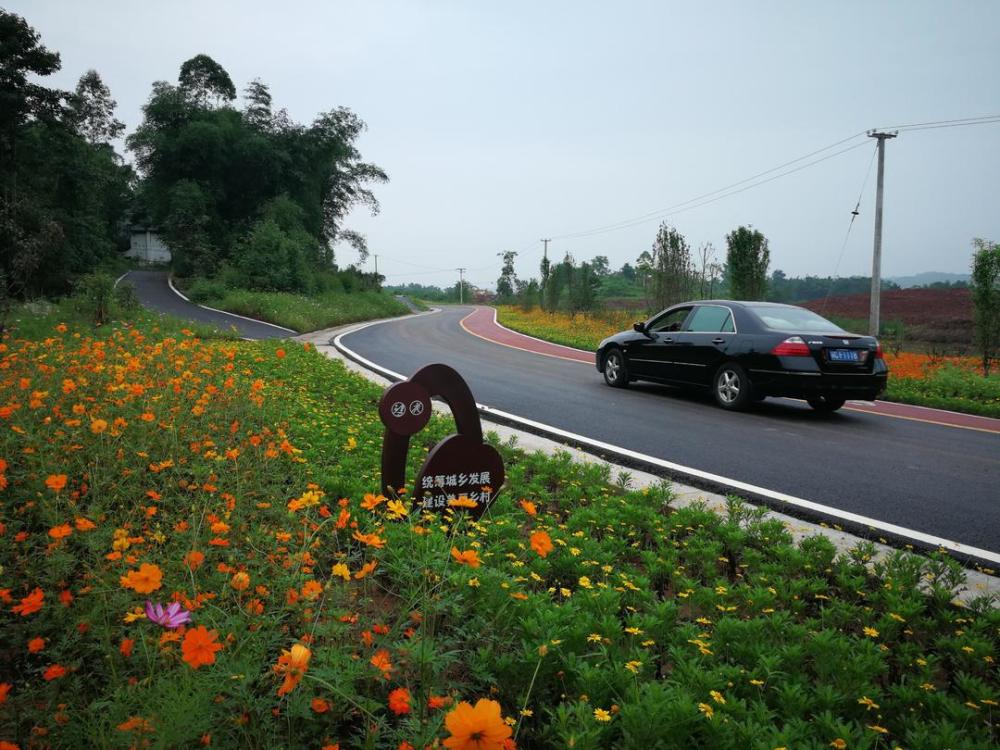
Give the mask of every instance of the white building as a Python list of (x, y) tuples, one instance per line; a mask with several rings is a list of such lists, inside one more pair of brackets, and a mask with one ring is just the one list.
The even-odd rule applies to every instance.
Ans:
[(130, 246), (125, 255), (145, 263), (169, 263), (171, 259), (171, 251), (152, 227), (134, 226), (130, 230)]

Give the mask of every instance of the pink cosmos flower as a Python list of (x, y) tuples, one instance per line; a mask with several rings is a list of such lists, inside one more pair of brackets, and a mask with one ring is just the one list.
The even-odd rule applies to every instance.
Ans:
[(191, 612), (184, 609), (179, 602), (174, 602), (170, 604), (165, 608), (160, 604), (154, 604), (148, 599), (145, 605), (145, 612), (148, 619), (169, 629), (175, 629), (190, 622), (191, 620)]

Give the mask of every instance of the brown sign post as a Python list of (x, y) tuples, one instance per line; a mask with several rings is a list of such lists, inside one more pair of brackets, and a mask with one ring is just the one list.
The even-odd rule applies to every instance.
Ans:
[(418, 509), (440, 511), (450, 507), (449, 502), (464, 498), (476, 504), (468, 509), (475, 518), (481, 516), (493, 501), (506, 480), (502, 458), (493, 447), (483, 442), (482, 426), (472, 393), (465, 381), (453, 368), (443, 364), (432, 364), (422, 368), (409, 379), (393, 385), (386, 390), (379, 404), (379, 414), (386, 427), (382, 455), (382, 489), (388, 495), (392, 495), (405, 485), (405, 468), (410, 436), (417, 433), (428, 423), (431, 412), (431, 397), (438, 396), (450, 406), (458, 432), (445, 438), (432, 449), (416, 477), (412, 494), (413, 506)]

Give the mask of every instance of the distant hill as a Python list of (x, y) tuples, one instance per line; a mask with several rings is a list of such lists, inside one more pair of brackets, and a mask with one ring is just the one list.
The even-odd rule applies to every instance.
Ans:
[(909, 288), (925, 286), (931, 284), (941, 282), (954, 282), (963, 281), (967, 282), (971, 279), (969, 274), (961, 274), (941, 272), (924, 272), (914, 275), (892, 277), (888, 279), (905, 289)]

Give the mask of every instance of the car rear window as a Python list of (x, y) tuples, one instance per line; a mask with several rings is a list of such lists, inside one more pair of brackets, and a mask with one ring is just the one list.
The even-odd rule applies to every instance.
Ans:
[(753, 312), (764, 324), (767, 328), (778, 331), (801, 332), (831, 332), (844, 333), (843, 329), (819, 315), (807, 309), (796, 307), (762, 306), (748, 305), (747, 308)]
[(730, 310), (726, 307), (714, 306), (698, 306), (688, 323), (686, 330), (692, 332), (733, 332), (734, 328)]

